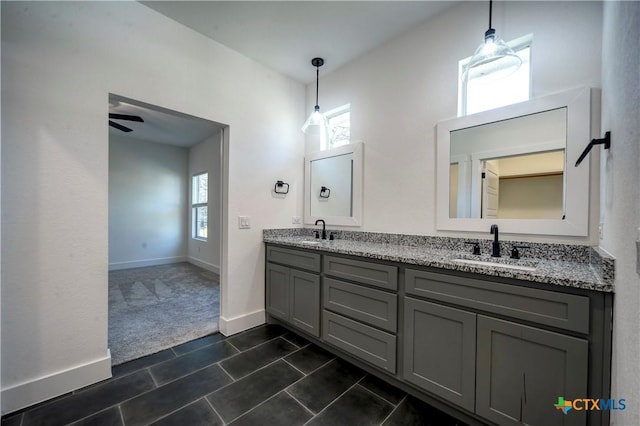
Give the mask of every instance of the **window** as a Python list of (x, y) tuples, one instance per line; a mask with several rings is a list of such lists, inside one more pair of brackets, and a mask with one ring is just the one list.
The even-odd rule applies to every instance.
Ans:
[(459, 80), (458, 116), (463, 116), (529, 100), (531, 91), (530, 86), (531, 77), (530, 66), (532, 35), (528, 35), (507, 43), (522, 60), (522, 64), (517, 71), (506, 77), (492, 81), (487, 76), (492, 73), (500, 72), (501, 69), (490, 63), (476, 69), (469, 75), (466, 87), (462, 78), (464, 70), (471, 57), (459, 61)]
[(348, 104), (329, 111), (324, 114), (328, 123), (328, 135), (321, 135), (321, 150), (329, 149), (348, 144), (350, 143), (350, 104)]
[(208, 236), (208, 172), (193, 175), (192, 182), (192, 238), (206, 241)]

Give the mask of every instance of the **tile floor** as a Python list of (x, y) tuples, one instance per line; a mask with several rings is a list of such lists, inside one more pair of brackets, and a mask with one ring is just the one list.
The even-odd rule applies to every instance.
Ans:
[(258, 425), (262, 426), (325, 425), (335, 426), (342, 425), (427, 425), (442, 426), (462, 424), (447, 415), (415, 399), (316, 346), (276, 325), (264, 325), (227, 338), (219, 334), (208, 336), (113, 368), (113, 378), (2, 418), (1, 426), (60, 425), (177, 425), (181, 426), (216, 425)]

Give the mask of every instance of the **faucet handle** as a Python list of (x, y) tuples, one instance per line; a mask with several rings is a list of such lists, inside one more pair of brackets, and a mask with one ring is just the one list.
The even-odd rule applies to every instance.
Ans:
[(473, 245), (472, 252), (473, 255), (480, 255), (480, 247), (478, 242), (465, 242), (465, 244)]
[(514, 245), (511, 251), (510, 259), (520, 259), (520, 254), (518, 249), (528, 249), (531, 247), (529, 246), (522, 246)]

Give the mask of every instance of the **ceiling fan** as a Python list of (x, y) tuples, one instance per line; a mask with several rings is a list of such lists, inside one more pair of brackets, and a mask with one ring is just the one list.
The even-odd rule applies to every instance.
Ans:
[(123, 114), (109, 113), (109, 126), (113, 127), (124, 132), (130, 132), (133, 130), (125, 126), (119, 124), (111, 120), (111, 119), (131, 121), (138, 122), (145, 122), (140, 116), (130, 115)]

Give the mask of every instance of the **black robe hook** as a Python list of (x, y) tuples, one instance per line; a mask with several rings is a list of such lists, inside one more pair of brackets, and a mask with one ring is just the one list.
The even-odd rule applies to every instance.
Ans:
[(587, 146), (578, 159), (575, 164), (576, 167), (581, 163), (595, 145), (604, 144), (604, 149), (609, 149), (611, 145), (611, 132), (607, 131), (604, 138), (598, 139), (592, 139), (590, 143)]

